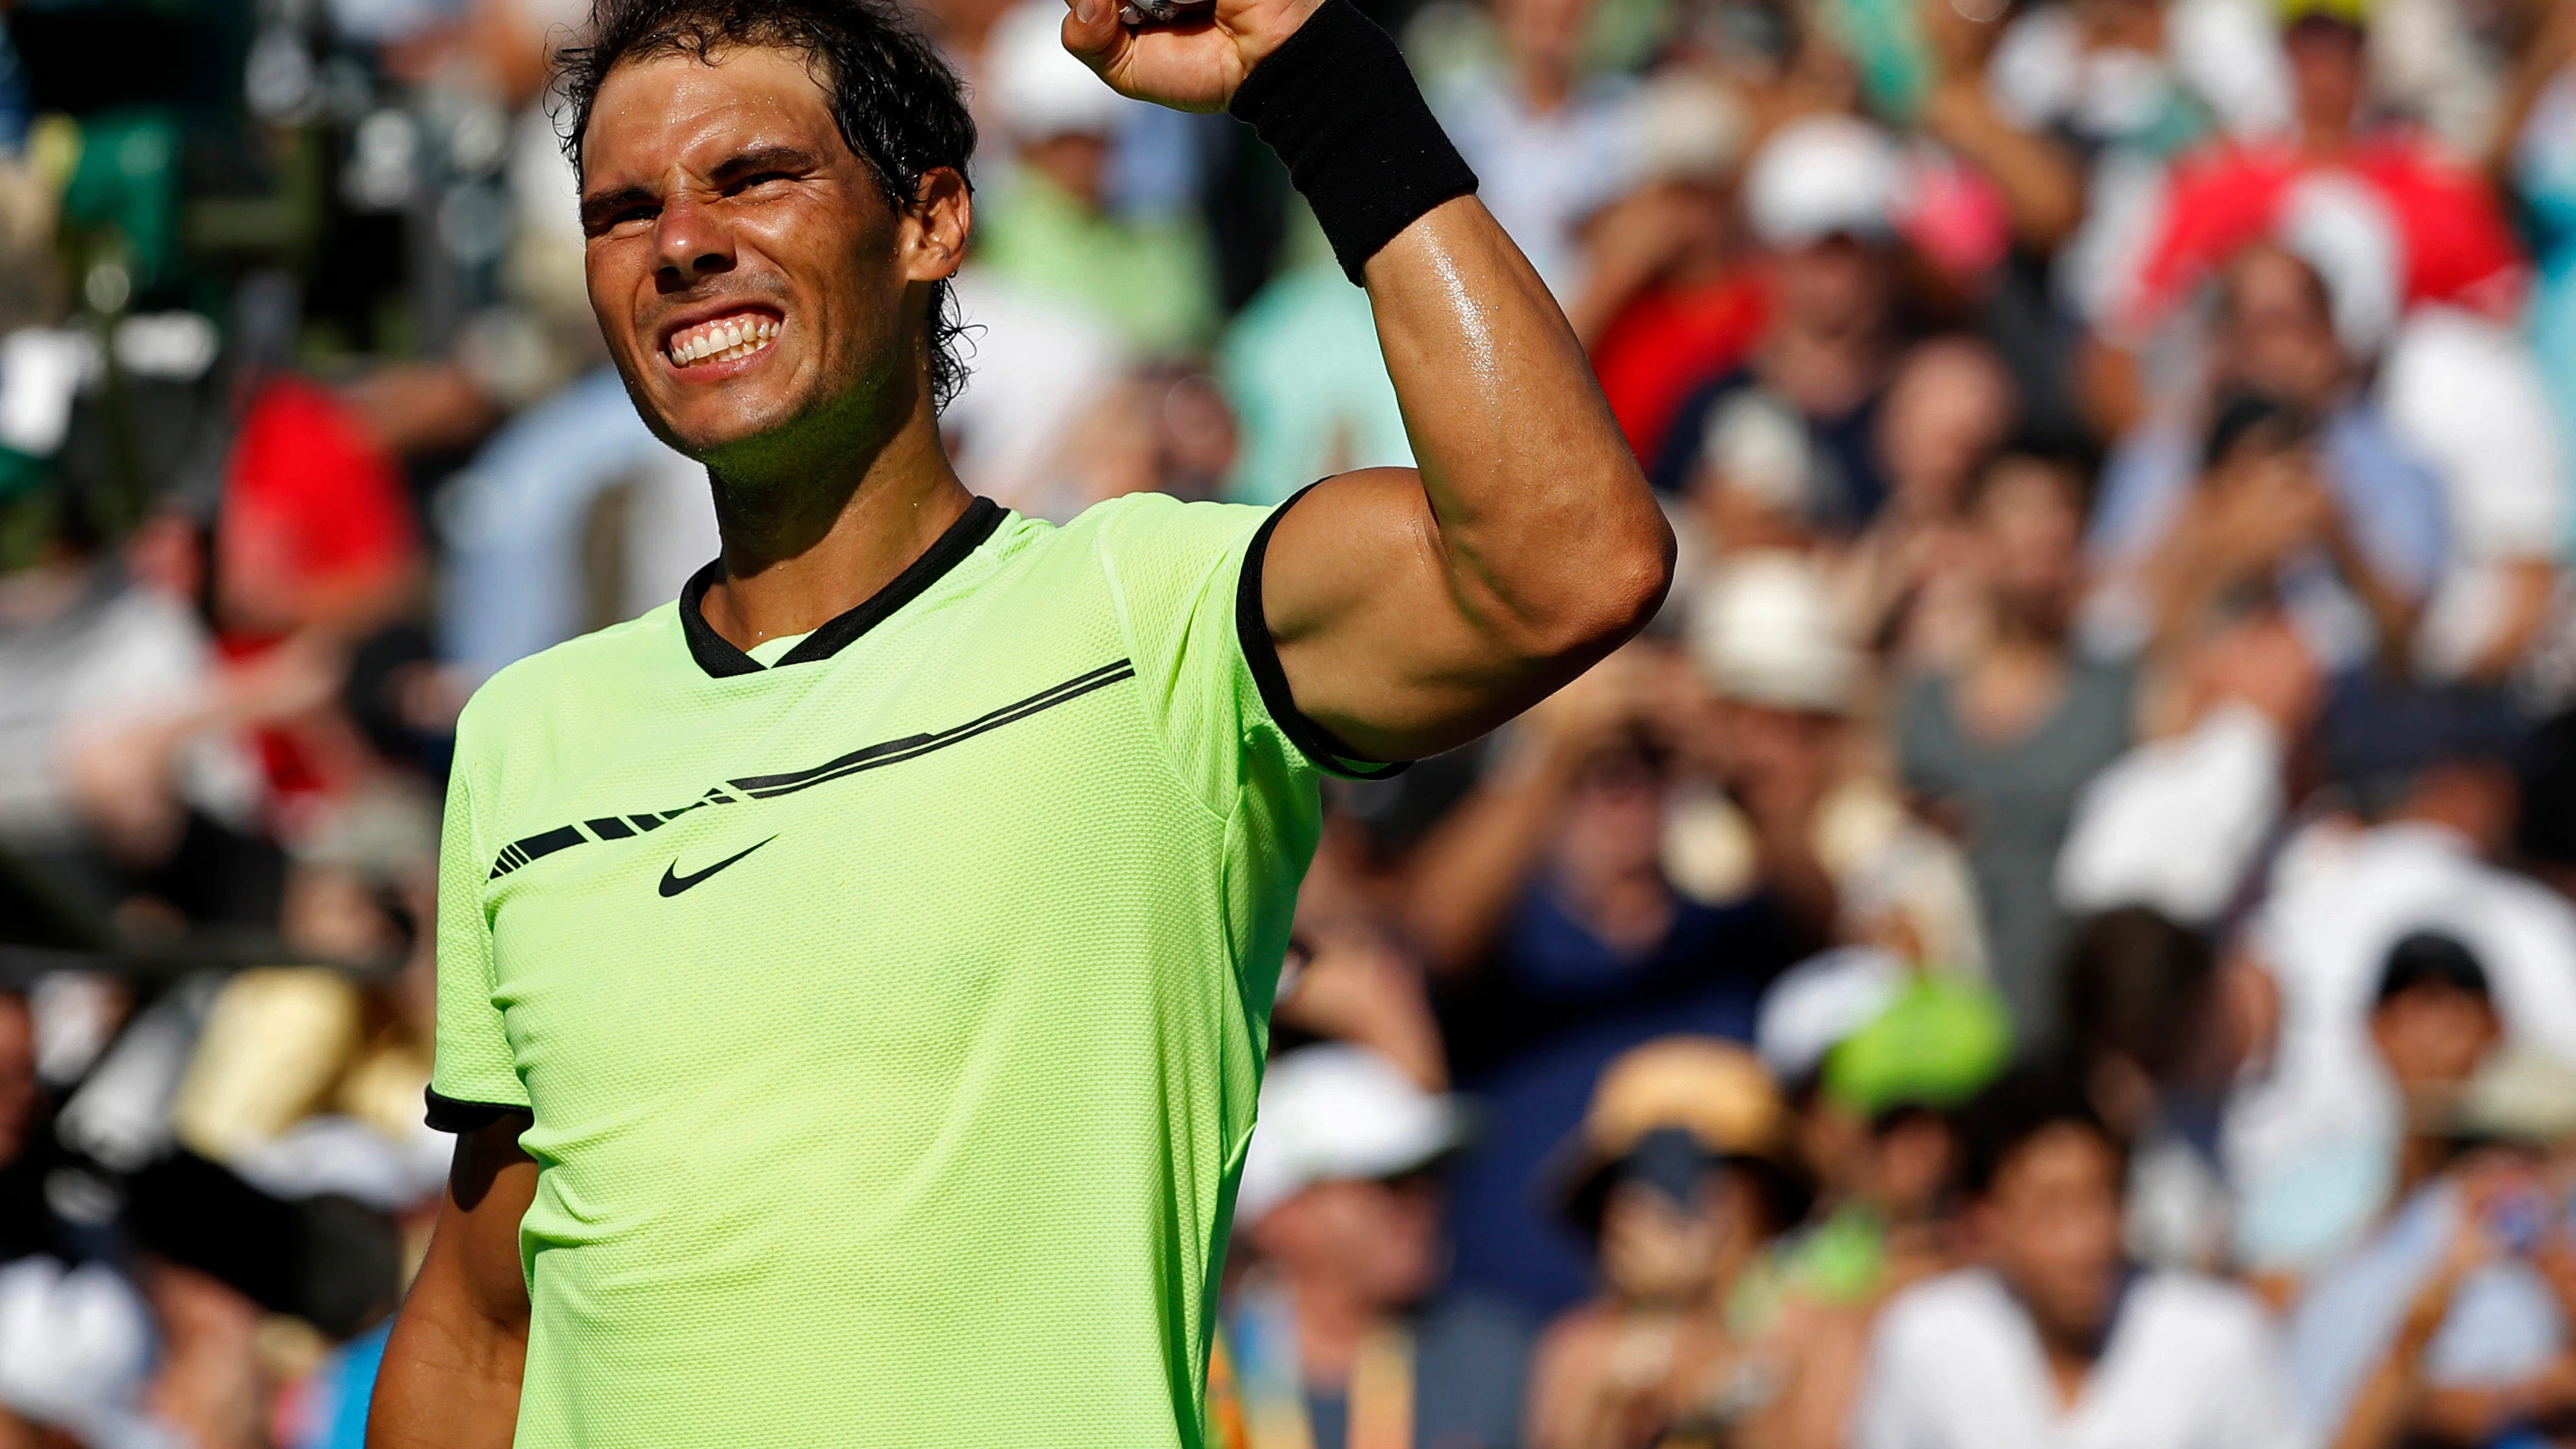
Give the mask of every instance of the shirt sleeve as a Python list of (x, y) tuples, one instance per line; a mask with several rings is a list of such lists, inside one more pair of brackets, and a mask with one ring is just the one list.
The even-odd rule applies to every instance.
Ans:
[(507, 1113), (529, 1111), (529, 1103), (496, 1001), (492, 937), (483, 891), (492, 859), (475, 806), (474, 782), (479, 752), (472, 748), (471, 710), (460, 725), (457, 760), (451, 775), (441, 838), (436, 955), (437, 1004), (434, 1063), (428, 1095), (428, 1123), (439, 1131), (474, 1131)]
[(1134, 666), (1180, 773), (1209, 787), (1208, 804), (1222, 813), (1244, 783), (1284, 783), (1322, 771), (1360, 779), (1384, 776), (1403, 766), (1359, 758), (1297, 710), (1261, 608), (1261, 572), (1273, 526), (1297, 498), (1272, 508), (1179, 501), (1155, 494), (1121, 502), (1101, 528), (1099, 550), (1113, 587)]

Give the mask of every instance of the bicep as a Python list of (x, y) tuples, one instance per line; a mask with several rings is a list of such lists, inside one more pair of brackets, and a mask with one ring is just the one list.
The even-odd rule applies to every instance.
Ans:
[(1520, 643), (1533, 622), (1511, 616), (1503, 580), (1483, 578), (1479, 561), (1451, 550), (1416, 471), (1383, 467), (1337, 475), (1314, 486), (1280, 517), (1261, 559), (1261, 606), (1298, 710), (1364, 759), (1414, 759), (1471, 741), (1545, 697), (1618, 642), (1581, 658), (1549, 657)]

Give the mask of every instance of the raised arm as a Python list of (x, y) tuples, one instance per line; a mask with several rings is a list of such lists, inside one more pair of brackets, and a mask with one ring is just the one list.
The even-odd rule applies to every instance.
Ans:
[(1108, 0), (1075, 0), (1066, 43), (1124, 93), (1191, 110), (1232, 106), (1280, 150), (1348, 271), (1364, 282), (1420, 470), (1365, 470), (1328, 479), (1280, 518), (1260, 562), (1263, 614), (1299, 710), (1358, 756), (1413, 759), (1469, 740), (1558, 688), (1643, 626), (1670, 582), (1673, 540), (1560, 309), (1514, 245), (1471, 193), (1472, 181), (1430, 118), (1390, 41), (1343, 0), (1215, 0), (1210, 18), (1169, 28), (1129, 29)]
[(425, 1259), (391, 1331), (376, 1384), (366, 1434), (367, 1449), (507, 1449), (514, 1437), (530, 1314), (517, 1239), (520, 1223), (534, 1195), (538, 1169), (516, 1144), (528, 1118), (513, 1114), (458, 1139), (445, 1199)]

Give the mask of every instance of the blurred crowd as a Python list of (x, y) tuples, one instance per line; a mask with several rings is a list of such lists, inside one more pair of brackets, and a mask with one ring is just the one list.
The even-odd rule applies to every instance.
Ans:
[[(1405, 47), (1494, 211), (1559, 298), (1683, 543), (1675, 591), (1649, 633), (1489, 740), (1385, 779), (1330, 784), (1212, 1332), (1208, 1437), (1228, 1449), (2359, 1449), (2576, 1444), (2576, 0), (1365, 0)], [(0, 0), (0, 1446), (355, 1447), (386, 1319), (433, 1217), (449, 1144), (424, 1126), (438, 801), (461, 701), (502, 664), (667, 600), (716, 546), (704, 475), (643, 429), (594, 336), (546, 61), (585, 21), (579, 0)], [(1125, 103), (1059, 50), (1056, 0), (923, 0), (922, 19), (973, 88), (977, 234), (958, 285), (973, 373), (942, 424), (970, 487), (1050, 519), (1138, 489), (1266, 504), (1331, 471), (1412, 461), (1369, 316), (1275, 161), (1234, 121)]]

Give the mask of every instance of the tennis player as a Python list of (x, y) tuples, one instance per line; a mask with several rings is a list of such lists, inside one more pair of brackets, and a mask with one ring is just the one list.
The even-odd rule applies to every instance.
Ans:
[(1123, 23), (1117, 0), (1075, 0), (1064, 41), (1121, 93), (1191, 110), (1231, 109), (1282, 155), (1353, 281), (1365, 285), (1421, 467), (1337, 475), (1276, 510), (1122, 497), (1055, 528), (971, 496), (941, 450), (937, 409), (960, 375), (946, 288), (968, 245), (972, 130), (957, 80), (886, 0), (600, 0), (590, 45), (566, 62), (591, 301), (627, 389), (656, 433), (709, 468), (723, 549), (672, 604), (502, 670), (464, 713), (443, 833), (433, 1123), (460, 1135), (443, 1215), (385, 1353), (369, 1434), (375, 1448), (1106, 1449), (1200, 1444), (1210, 1308), (1262, 1069), (1269, 1008), (1326, 773), (1369, 774), (1472, 738), (1558, 687), (1641, 626), (1668, 585), (1672, 541), (1556, 305), (1486, 210), (1388, 38), (1345, 0), (1217, 0), (1171, 27)]

